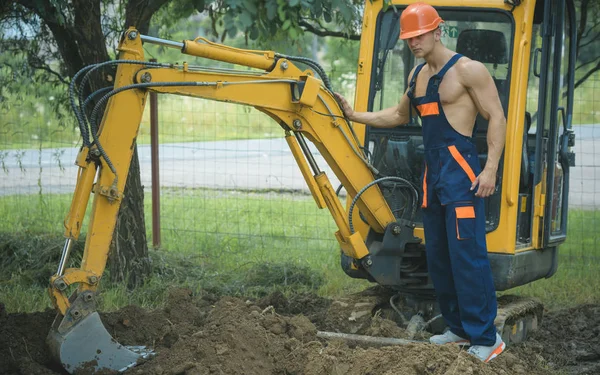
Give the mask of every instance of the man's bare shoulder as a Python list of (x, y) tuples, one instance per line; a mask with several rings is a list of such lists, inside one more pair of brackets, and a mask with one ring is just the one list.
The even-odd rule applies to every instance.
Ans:
[(462, 84), (467, 87), (471, 87), (479, 82), (479, 83), (489, 77), (489, 73), (487, 69), (484, 64), (478, 61), (471, 59), (467, 57), (462, 57), (464, 58), (459, 59), (455, 66), (458, 76)]
[(409, 81), (413, 78), (415, 71), (417, 68), (417, 66), (416, 66), (412, 67), (412, 68), (409, 74)]

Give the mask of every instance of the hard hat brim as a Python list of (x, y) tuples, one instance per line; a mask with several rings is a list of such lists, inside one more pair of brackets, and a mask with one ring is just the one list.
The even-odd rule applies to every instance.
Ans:
[(435, 20), (429, 25), (418, 30), (417, 30), (406, 32), (401, 31), (400, 35), (400, 39), (404, 40), (416, 37), (427, 33), (434, 30), (439, 27), (440, 24), (445, 22), (439, 17)]

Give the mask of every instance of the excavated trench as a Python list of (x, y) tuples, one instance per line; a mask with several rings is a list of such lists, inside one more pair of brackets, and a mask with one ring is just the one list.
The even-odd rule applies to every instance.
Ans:
[[(569, 310), (547, 311), (540, 329), (525, 343), (512, 346), (490, 364), (482, 364), (457, 347), (448, 346), (440, 347), (419, 343), (400, 346), (364, 347), (341, 341), (326, 341), (316, 337), (317, 331), (332, 331), (398, 338), (406, 337), (406, 332), (382, 314), (349, 314), (353, 304), (365, 296), (353, 295), (334, 301), (306, 294), (286, 298), (280, 294), (273, 294), (260, 300), (252, 301), (230, 297), (216, 298), (210, 296), (196, 297), (187, 289), (171, 290), (168, 302), (164, 308), (150, 311), (132, 305), (112, 313), (102, 314), (102, 319), (109, 332), (123, 345), (149, 345), (157, 351), (154, 358), (126, 372), (130, 374), (170, 375), (221, 374), (396, 374), (400, 375), (419, 374), (507, 374), (600, 374), (600, 305), (583, 305)], [(26, 314), (7, 314), (0, 309), (0, 374), (66, 374), (63, 370), (53, 363), (44, 340), (54, 317), (54, 311)]]

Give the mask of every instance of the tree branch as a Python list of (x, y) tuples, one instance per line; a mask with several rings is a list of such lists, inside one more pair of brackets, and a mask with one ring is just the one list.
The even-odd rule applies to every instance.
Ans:
[(579, 56), (580, 42), (585, 31), (587, 24), (587, 15), (589, 3), (589, 0), (582, 0), (581, 2), (580, 15), (581, 15), (577, 33), (577, 36), (576, 55)]
[(318, 36), (329, 36), (343, 38), (353, 40), (360, 40), (360, 34), (349, 34), (344, 32), (334, 31), (328, 30), (324, 28), (319, 29), (304, 20), (299, 20), (299, 26), (303, 27), (305, 30)]
[(13, 0), (13, 3), (20, 5), (25, 8), (29, 10), (35, 14), (45, 23), (52, 29), (54, 27), (58, 27), (65, 28), (65, 25), (63, 24), (58, 16), (61, 12), (48, 0)]
[(587, 41), (586, 42), (579, 45), (579, 48), (582, 48), (587, 46), (597, 41), (597, 38), (600, 34), (599, 33), (596, 37), (596, 38), (591, 38)]
[(14, 0), (13, 2), (22, 6), (28, 9), (37, 15), (47, 26), (51, 32), (63, 62), (67, 68), (68, 75), (71, 77), (83, 66), (83, 62), (79, 53), (75, 40), (77, 39), (71, 27), (60, 22), (57, 16), (57, 9), (47, 0)]
[(131, 0), (126, 4), (125, 25), (125, 29), (131, 26), (135, 26), (140, 33), (144, 34), (148, 33), (149, 26), (152, 15), (165, 4), (168, 3), (168, 0)]
[(575, 68), (576, 72), (578, 70), (580, 70), (584, 67), (590, 64), (595, 62), (600, 56), (598, 57), (590, 60), (586, 62)]
[(574, 88), (576, 88), (584, 82), (588, 78), (595, 73), (595, 72), (600, 71), (600, 61), (599, 61), (596, 66), (589, 71), (575, 83)]
[(49, 66), (45, 65), (38, 65), (31, 63), (30, 62), (30, 66), (35, 69), (42, 70), (43, 70), (57, 77), (60, 82), (66, 85), (70, 84), (69, 83), (61, 74), (51, 69)]
[(581, 39), (584, 39), (588, 37), (591, 31), (595, 29), (596, 27), (600, 25), (600, 22), (597, 22), (594, 24), (584, 32), (584, 35), (582, 35)]

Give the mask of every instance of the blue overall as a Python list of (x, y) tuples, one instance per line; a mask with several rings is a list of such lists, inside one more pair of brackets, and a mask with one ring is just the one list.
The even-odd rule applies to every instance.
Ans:
[(496, 329), (494, 325), (497, 309), (495, 290), (486, 245), (485, 215), (483, 199), (474, 195), (477, 189), (470, 190), (472, 183), (481, 170), (476, 149), (470, 138), (457, 132), (447, 120), (441, 104), (438, 88), (445, 74), (462, 56), (456, 53), (438, 73), (430, 78), (425, 97), (414, 97), (416, 79), (424, 64), (418, 65), (411, 80), (408, 95), (422, 122), (424, 154), (422, 210), (428, 268), (433, 282), (441, 312), (452, 332), (471, 341), (471, 345), (493, 346), (496, 340)]

